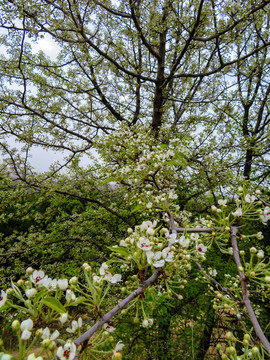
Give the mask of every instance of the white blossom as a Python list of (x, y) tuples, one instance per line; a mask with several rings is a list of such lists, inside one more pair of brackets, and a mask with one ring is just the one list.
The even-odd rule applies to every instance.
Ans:
[(44, 271), (40, 270), (41, 271), (35, 270), (34, 271), (30, 277), (30, 279), (34, 284), (43, 285), (44, 280), (48, 277), (47, 276), (46, 277)]
[(266, 225), (267, 221), (270, 220), (270, 207), (266, 206), (268, 207), (265, 207), (260, 216), (263, 224)]
[(197, 233), (191, 233), (190, 238), (195, 241), (199, 240), (199, 234)]
[(203, 245), (205, 244), (199, 243), (201, 244), (197, 244), (196, 249), (197, 249), (197, 253), (201, 255), (205, 255), (205, 254), (207, 250), (207, 246)]
[(78, 281), (78, 277), (75, 276), (73, 277), (69, 280), (69, 282), (71, 285), (76, 285)]
[(168, 242), (171, 244), (173, 244), (177, 242), (177, 234), (173, 233), (175, 234), (168, 234), (170, 235), (166, 238), (168, 238)]
[(67, 343), (63, 346), (65, 347), (59, 347), (57, 351), (57, 355), (60, 359), (61, 360), (72, 360), (75, 358), (76, 354), (76, 345), (73, 343)]
[(21, 323), (20, 328), (22, 332), (21, 337), (21, 339), (26, 341), (27, 340), (31, 337), (31, 331), (33, 328), (33, 321), (30, 319), (26, 319), (28, 320), (25, 320)]
[(151, 265), (152, 265), (157, 268), (162, 267), (165, 265), (165, 261), (162, 259), (161, 258), (162, 254), (161, 251), (154, 253), (151, 251), (150, 251), (146, 253), (147, 257), (147, 262)]
[(1, 290), (0, 303), (0, 308), (4, 305), (7, 299), (7, 293), (5, 291)]
[(68, 313), (64, 313), (59, 316), (59, 321), (63, 324), (67, 321), (68, 317)]
[(67, 303), (73, 302), (76, 301), (76, 297), (74, 293), (74, 292), (69, 289), (66, 291), (66, 299)]
[(141, 237), (137, 243), (137, 245), (141, 250), (146, 251), (146, 252), (151, 250), (152, 246), (151, 247), (150, 242), (147, 238)]
[(67, 289), (68, 285), (68, 280), (66, 279), (59, 279), (57, 282), (57, 284), (60, 290), (66, 291), (65, 290)]
[(31, 331), (30, 331), (26, 329), (26, 330), (23, 331), (21, 335), (21, 340), (22, 340), (26, 341), (27, 340), (31, 337)]
[(189, 246), (190, 242), (190, 240), (183, 235), (182, 235), (179, 240), (179, 244), (183, 247), (185, 248)]
[(123, 247), (127, 247), (129, 245), (124, 241), (126, 240), (121, 240), (119, 244), (119, 245)]
[(56, 279), (52, 279), (47, 276), (44, 277), (44, 278), (38, 281), (38, 285), (41, 286), (41, 285), (48, 289), (49, 290), (55, 290), (57, 286), (57, 281)]
[(168, 247), (167, 247), (162, 250), (162, 254), (161, 255), (164, 260), (165, 258), (165, 261), (172, 262), (173, 260), (173, 254), (174, 253), (170, 252), (170, 248)]
[(259, 259), (263, 259), (264, 257), (264, 251), (263, 250), (259, 250), (257, 254), (257, 256)]
[(253, 195), (247, 194), (245, 197), (245, 201), (248, 203), (253, 203), (256, 199), (257, 198)]
[(55, 330), (52, 334), (51, 336), (50, 331), (48, 327), (47, 327), (43, 330), (42, 337), (43, 340), (46, 339), (54, 340), (58, 338), (60, 334), (59, 334), (58, 330)]
[(113, 357), (114, 359), (114, 355), (119, 352), (123, 349), (124, 345), (122, 342), (123, 341), (119, 341), (116, 345), (114, 350), (113, 351)]
[(233, 248), (231, 247), (228, 248), (228, 253), (231, 255), (233, 255), (234, 251), (233, 253)]
[(71, 324), (71, 328), (67, 328), (66, 331), (70, 333), (75, 333), (78, 329), (82, 327), (82, 319), (81, 317), (77, 320), (79, 321), (73, 320)]
[[(35, 357), (37, 356), (33, 353), (31, 354), (27, 357), (27, 360), (43, 360), (43, 357), (39, 356), (40, 357)], [(1, 360), (3, 360), (2, 357)]]
[(153, 236), (155, 232), (153, 228), (149, 227), (146, 231), (147, 235), (152, 236)]
[(147, 328), (147, 327), (151, 327), (153, 324), (153, 319), (145, 319), (142, 324), (142, 327)]
[(37, 290), (34, 288), (33, 288), (26, 290), (25, 293), (27, 297), (27, 298), (31, 299), (32, 298), (37, 294)]
[(218, 202), (219, 205), (226, 205), (227, 201), (226, 199), (222, 200), (224, 199), (219, 199)]
[(215, 277), (217, 274), (217, 270), (215, 269), (211, 269), (209, 272), (210, 275)]
[(157, 226), (157, 221), (152, 221), (154, 222), (149, 221), (145, 221), (140, 225), (140, 229), (141, 231), (146, 230), (149, 228), (155, 228), (156, 224)]
[(238, 217), (242, 216), (242, 208), (237, 208), (237, 210), (231, 214), (234, 215), (232, 216)]
[(104, 325), (104, 329), (110, 333), (111, 332), (113, 332), (117, 329), (111, 325), (108, 324), (110, 323), (105, 323)]
[(93, 277), (93, 282), (96, 283), (102, 283), (100, 282), (104, 279), (102, 277), (95, 275)]
[(22, 321), (21, 325), (20, 326), (21, 331), (22, 331), (26, 330), (31, 331), (33, 327), (33, 322), (29, 317), (29, 319)]
[(5, 354), (1, 352), (0, 355), (0, 360), (9, 360), (13, 359), (13, 356), (8, 354)]
[(112, 276), (109, 280), (110, 282), (114, 284), (118, 282), (122, 281), (122, 276), (120, 274), (116, 274)]

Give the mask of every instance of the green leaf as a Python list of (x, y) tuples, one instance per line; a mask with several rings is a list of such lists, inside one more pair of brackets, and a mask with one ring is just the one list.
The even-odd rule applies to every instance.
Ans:
[(160, 147), (162, 149), (164, 149), (168, 147), (169, 146), (165, 144), (161, 144)]
[(179, 159), (181, 158), (188, 159), (187, 155), (181, 152), (177, 151), (176, 153), (175, 151), (175, 157)]
[(21, 298), (23, 297), (21, 292), (19, 288), (11, 281), (11, 285), (14, 292), (17, 296), (17, 297)]
[(44, 299), (43, 302), (45, 305), (53, 310), (57, 311), (59, 313), (65, 313), (67, 312), (65, 308), (60, 302), (60, 301), (53, 297), (48, 297)]
[(47, 289), (39, 292), (38, 293), (36, 296), (37, 301), (38, 300), (42, 298), (44, 295), (48, 293), (48, 290)]
[(164, 163), (170, 166), (173, 165), (174, 166), (178, 166), (182, 165), (182, 162), (180, 162), (176, 160), (169, 160), (171, 161), (167, 161)]
[(130, 212), (133, 213), (143, 208), (143, 206), (142, 205), (138, 205)]
[(115, 252), (121, 255), (128, 256), (130, 255), (129, 251), (126, 248), (122, 247), (108, 247), (111, 251)]
[(5, 311), (3, 310), (9, 309), (10, 306), (8, 304), (4, 304), (1, 308), (0, 306), (0, 312)]
[(86, 299), (85, 297), (79, 297), (76, 299), (77, 300), (67, 305), (68, 306), (76, 306), (84, 302)]

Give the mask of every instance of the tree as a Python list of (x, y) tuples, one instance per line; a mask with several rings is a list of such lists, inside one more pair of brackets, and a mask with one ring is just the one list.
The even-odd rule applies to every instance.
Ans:
[[(5, 30), (2, 40), (9, 54), (1, 59), (2, 87), (1, 106), (2, 120), (2, 134), (15, 136), (25, 147), (26, 152), (35, 145), (66, 151), (70, 154), (66, 163), (92, 148), (96, 134), (106, 134), (117, 128), (120, 123), (133, 124), (144, 122), (157, 134), (161, 125), (187, 135), (202, 123), (202, 115), (207, 116), (217, 100), (212, 95), (218, 91), (218, 83), (234, 64), (246, 64), (248, 58), (262, 55), (269, 43), (267, 31), (268, 1), (232, 3), (228, 2), (217, 3), (205, 1), (194, 3), (165, 1), (161, 3), (142, 1), (122, 1), (116, 4), (84, 1), (32, 2), (4, 1), (1, 10), (1, 28)], [(34, 41), (44, 34), (50, 34), (62, 49), (57, 61), (52, 61), (41, 52), (33, 55), (29, 40)], [(4, 142), (1, 148), (14, 157)], [(248, 35), (255, 29), (257, 38)], [(238, 45), (239, 51), (233, 54)]]

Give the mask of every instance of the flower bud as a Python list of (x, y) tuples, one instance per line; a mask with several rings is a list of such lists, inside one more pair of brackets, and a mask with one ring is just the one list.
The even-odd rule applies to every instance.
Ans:
[(18, 320), (14, 320), (12, 323), (12, 329), (16, 331), (20, 329), (20, 322)]
[(244, 272), (244, 268), (241, 266), (239, 266), (238, 269), (240, 272)]
[(258, 355), (260, 353), (258, 348), (259, 347), (255, 346), (251, 349), (252, 355)]
[(240, 250), (240, 252), (239, 252), (241, 256), (244, 256), (245, 255), (245, 251), (244, 250)]
[(54, 352), (54, 351), (57, 347), (57, 346), (54, 340), (50, 340), (50, 343), (48, 347), (50, 351)]
[(13, 295), (14, 291), (12, 288), (8, 288), (6, 292), (7, 295)]
[(43, 332), (43, 330), (41, 329), (37, 329), (36, 333), (36, 337), (38, 337), (38, 338), (42, 336)]
[(24, 280), (23, 279), (19, 279), (17, 282), (17, 284), (19, 287), (24, 285)]
[(44, 339), (41, 344), (42, 347), (44, 348), (48, 348), (50, 344), (51, 340), (49, 339)]
[(233, 336), (232, 332), (228, 332), (225, 334), (225, 338), (228, 340), (232, 340)]
[(103, 339), (108, 337), (110, 333), (108, 331), (104, 331), (102, 334), (102, 337)]
[(249, 334), (245, 334), (244, 337), (244, 339), (249, 341), (250, 339), (250, 335)]
[(257, 251), (258, 250), (254, 247), (251, 247), (250, 250), (251, 253), (256, 253)]
[(270, 276), (268, 275), (266, 276), (265, 277), (265, 282), (270, 283)]
[(113, 355), (113, 359), (122, 359), (122, 353), (121, 352), (117, 352)]
[(236, 349), (232, 346), (230, 346), (230, 347), (226, 349), (226, 352), (230, 355), (235, 355), (236, 353)]
[(35, 270), (31, 267), (28, 267), (26, 270), (26, 274), (29, 275), (31, 275), (34, 271)]

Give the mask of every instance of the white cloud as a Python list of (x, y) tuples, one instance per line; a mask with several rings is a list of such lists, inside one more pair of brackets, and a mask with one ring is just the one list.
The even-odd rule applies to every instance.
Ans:
[(32, 46), (33, 53), (35, 53), (41, 50), (48, 56), (53, 59), (55, 59), (58, 55), (61, 49), (49, 34), (45, 34), (43, 38), (39, 39), (37, 42), (33, 43), (31, 43), (31, 48)]

